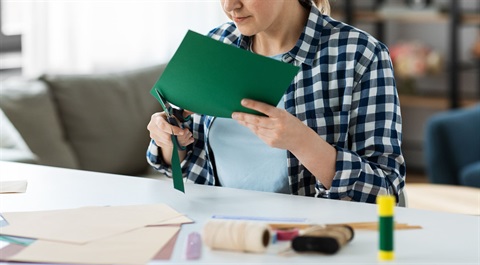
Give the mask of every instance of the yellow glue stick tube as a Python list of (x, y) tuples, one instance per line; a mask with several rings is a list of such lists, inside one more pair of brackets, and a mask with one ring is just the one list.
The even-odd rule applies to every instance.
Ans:
[(378, 256), (379, 260), (383, 261), (394, 260), (394, 217), (395, 197), (390, 195), (381, 195), (377, 197), (379, 221), (378, 229), (379, 233), (379, 251)]

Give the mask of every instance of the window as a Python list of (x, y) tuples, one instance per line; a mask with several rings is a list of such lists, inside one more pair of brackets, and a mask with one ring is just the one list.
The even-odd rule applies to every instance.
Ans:
[(21, 51), (21, 33), (22, 19), (21, 4), (13, 1), (8, 1), (0, 0), (0, 49), (0, 53), (15, 51)]

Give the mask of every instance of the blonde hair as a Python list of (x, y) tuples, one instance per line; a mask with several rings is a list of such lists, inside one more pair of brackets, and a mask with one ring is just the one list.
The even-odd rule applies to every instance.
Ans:
[(318, 8), (321, 12), (321, 13), (326, 15), (330, 15), (331, 9), (330, 5), (329, 0), (313, 0), (314, 3)]
[(300, 4), (306, 8), (310, 8), (313, 4), (319, 9), (321, 13), (326, 15), (330, 15), (331, 8), (329, 2), (329, 0), (298, 0)]

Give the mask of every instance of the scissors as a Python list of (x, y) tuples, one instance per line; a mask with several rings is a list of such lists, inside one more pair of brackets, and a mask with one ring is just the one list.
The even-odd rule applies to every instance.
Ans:
[[(185, 110), (180, 108), (180, 109), (169, 107), (167, 107), (165, 101), (158, 90), (156, 88), (155, 91), (157, 95), (162, 108), (166, 114), (168, 123), (174, 126), (176, 126), (182, 128), (178, 122), (177, 119), (181, 122), (189, 121), (190, 117), (189, 115), (186, 119), (183, 115), (184, 111)], [(181, 146), (178, 141), (178, 139), (176, 135), (175, 136), (172, 128), (172, 140), (181, 150), (185, 150), (186, 148), (185, 146)]]

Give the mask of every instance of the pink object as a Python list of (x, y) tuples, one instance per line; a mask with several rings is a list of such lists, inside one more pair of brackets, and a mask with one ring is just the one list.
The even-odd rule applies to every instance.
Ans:
[(187, 241), (186, 252), (186, 259), (188, 260), (192, 260), (199, 259), (201, 255), (202, 247), (201, 237), (199, 233), (195, 232), (193, 232), (188, 235)]
[(282, 241), (289, 241), (299, 235), (299, 230), (296, 228), (292, 228), (294, 229), (282, 230), (276, 230), (277, 238), (277, 240)]

